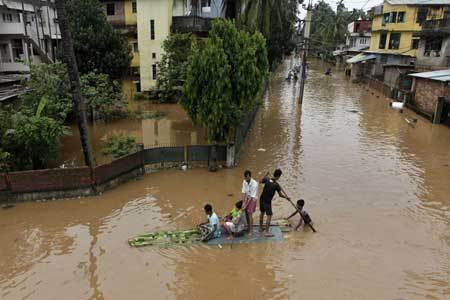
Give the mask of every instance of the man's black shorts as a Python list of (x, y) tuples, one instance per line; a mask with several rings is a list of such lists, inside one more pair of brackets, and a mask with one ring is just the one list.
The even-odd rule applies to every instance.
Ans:
[(272, 208), (272, 202), (266, 202), (260, 201), (260, 209), (261, 213), (265, 213), (266, 215), (271, 216), (273, 215)]

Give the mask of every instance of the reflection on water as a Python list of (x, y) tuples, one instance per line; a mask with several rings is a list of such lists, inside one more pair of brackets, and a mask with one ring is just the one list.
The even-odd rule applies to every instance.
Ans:
[[(124, 133), (135, 137), (138, 143), (143, 143), (145, 148), (149, 148), (159, 146), (177, 146), (203, 144), (206, 143), (204, 131), (198, 126), (194, 126), (183, 109), (179, 105), (171, 104), (153, 104), (137, 103), (135, 102), (130, 106), (137, 111), (156, 112), (160, 111), (165, 114), (163, 117), (154, 119), (126, 119), (105, 123), (101, 122), (92, 124), (89, 128), (93, 147), (97, 162), (101, 164), (108, 162), (111, 159), (102, 155), (101, 151), (104, 146), (106, 137), (113, 134)], [(73, 135), (67, 137), (63, 140), (59, 158), (60, 164), (77, 166), (84, 165), (83, 157), (79, 137), (78, 129), (74, 123), (71, 127)]]
[[(326, 65), (315, 60), (311, 65), (303, 106), (298, 106), (296, 84), (284, 81), (284, 75), (292, 62), (286, 61), (273, 76), (262, 107), (251, 130), (238, 167), (210, 173), (203, 169), (183, 171), (171, 170), (146, 175), (142, 180), (130, 182), (98, 197), (38, 203), (24, 203), (11, 210), (0, 210), (0, 299), (6, 299), (303, 299), (446, 299), (450, 294), (450, 184), (450, 129), (442, 126), (435, 126), (420, 118), (414, 128), (403, 120), (408, 115), (417, 116), (408, 111), (403, 115), (388, 109), (387, 100), (349, 81), (337, 72), (331, 77), (323, 75)], [(125, 243), (128, 238), (142, 232), (192, 227), (205, 217), (200, 207), (210, 201), (219, 215), (227, 212), (239, 196), (243, 170), (250, 169), (256, 177), (276, 167), (284, 169), (281, 184), (292, 198), (304, 198), (318, 230), (317, 234), (305, 231), (290, 233), (284, 242), (269, 244), (236, 245), (220, 248), (197, 245), (164, 249), (150, 248), (132, 249)], [(152, 132), (149, 136), (141, 135), (141, 141), (148, 144), (173, 143), (183, 138), (171, 134), (187, 125), (173, 121), (170, 125), (161, 119), (157, 124), (145, 121), (120, 125), (130, 132)], [(291, 207), (280, 198), (274, 201), (274, 214), (277, 219), (291, 213)], [(201, 143), (201, 134), (193, 129), (184, 136)], [(100, 132), (97, 126), (98, 137), (109, 131)]]

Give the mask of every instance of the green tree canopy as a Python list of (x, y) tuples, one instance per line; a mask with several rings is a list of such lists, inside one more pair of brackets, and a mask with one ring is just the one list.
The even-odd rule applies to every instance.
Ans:
[(132, 57), (131, 51), (124, 36), (114, 30), (110, 24), (108, 23), (98, 0), (66, 0), (66, 6), (75, 53), (79, 70), (83, 74), (96, 70), (99, 73), (107, 74), (112, 78), (117, 79), (123, 77), (126, 73), (129, 67)]
[[(64, 64), (57, 62), (52, 64), (47, 64), (31, 65), (30, 79), (25, 83), (31, 91), (21, 96), (22, 105), (21, 110), (28, 110), (32, 112), (36, 111), (43, 98), (47, 101), (43, 114), (46, 116), (62, 122), (66, 120), (67, 116), (72, 110), (72, 100), (70, 92), (70, 86), (66, 68)], [(93, 72), (89, 72), (81, 76), (81, 91), (86, 101), (87, 113), (91, 118), (106, 120), (119, 116), (122, 116), (126, 108), (126, 103), (123, 97), (120, 83), (114, 80), (110, 80), (109, 76), (105, 74), (98, 74)]]
[(355, 9), (352, 12), (347, 10), (342, 0), (337, 3), (336, 11), (334, 11), (330, 5), (322, 0), (314, 5), (312, 13), (311, 32), (311, 48), (328, 53), (335, 49), (337, 45), (345, 43), (348, 24), (359, 19), (366, 19), (367, 15), (364, 11)]
[(159, 71), (157, 81), (157, 87), (160, 93), (161, 100), (165, 102), (170, 101), (174, 96), (179, 95), (186, 79), (186, 74), (188, 59), (191, 54), (191, 48), (193, 39), (191, 34), (185, 34), (175, 33), (169, 35), (163, 44), (164, 53), (161, 60), (158, 64), (158, 69)]
[(262, 86), (263, 82), (267, 75), (267, 68), (268, 64), (265, 40), (260, 33), (251, 34), (244, 31), (238, 31), (232, 21), (215, 20), (205, 47), (200, 50), (194, 42), (187, 70), (187, 77), (184, 87), (184, 96), (181, 103), (193, 121), (198, 122), (207, 130), (208, 136), (211, 141), (223, 141), (227, 139), (231, 130), (236, 127), (243, 113), (247, 112), (257, 105), (256, 97)]

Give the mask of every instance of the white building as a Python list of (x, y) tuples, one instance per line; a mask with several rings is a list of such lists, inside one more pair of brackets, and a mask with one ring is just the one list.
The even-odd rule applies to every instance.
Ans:
[(56, 55), (56, 50), (61, 37), (59, 28), (56, 21), (56, 10), (54, 7), (54, 0), (0, 0), (0, 73), (18, 73), (29, 72), (29, 64), (53, 61)]

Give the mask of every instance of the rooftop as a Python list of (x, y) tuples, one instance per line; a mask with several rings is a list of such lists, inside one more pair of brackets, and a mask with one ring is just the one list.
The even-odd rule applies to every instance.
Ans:
[(450, 0), (386, 0), (386, 2), (392, 5), (428, 5), (426, 6), (433, 5), (450, 5)]
[(448, 70), (441, 70), (437, 71), (425, 72), (409, 74), (409, 76), (426, 79), (444, 82), (450, 82), (450, 69), (446, 69)]

